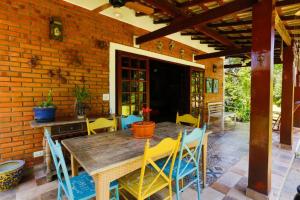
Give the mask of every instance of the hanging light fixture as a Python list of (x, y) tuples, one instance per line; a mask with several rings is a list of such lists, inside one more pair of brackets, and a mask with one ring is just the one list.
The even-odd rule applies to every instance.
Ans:
[(295, 16), (300, 16), (300, 8), (295, 14)]

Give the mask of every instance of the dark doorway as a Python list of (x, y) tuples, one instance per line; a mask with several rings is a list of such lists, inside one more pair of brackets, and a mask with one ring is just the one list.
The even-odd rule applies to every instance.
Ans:
[(152, 110), (151, 115), (151, 120), (156, 122), (171, 121), (176, 121), (176, 112), (183, 113), (189, 113), (190, 107), (190, 82), (189, 78), (190, 68), (186, 66), (170, 63), (158, 60), (150, 60), (149, 66), (150, 70), (150, 106)]

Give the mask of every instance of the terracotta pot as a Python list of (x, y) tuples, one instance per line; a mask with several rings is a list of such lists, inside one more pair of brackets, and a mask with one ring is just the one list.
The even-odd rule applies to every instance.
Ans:
[(153, 137), (155, 127), (155, 123), (151, 121), (145, 121), (141, 122), (136, 122), (132, 124), (132, 131), (135, 138), (143, 139), (145, 138), (149, 138)]

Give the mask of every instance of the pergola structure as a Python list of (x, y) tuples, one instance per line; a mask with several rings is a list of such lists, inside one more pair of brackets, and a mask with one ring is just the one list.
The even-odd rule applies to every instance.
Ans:
[[(271, 191), (271, 180), (272, 160), (271, 156), (272, 146), (272, 77), (274, 63), (283, 63), (282, 117), (280, 137), (280, 141), (282, 146), (290, 148), (292, 144), (294, 95), (295, 73), (295, 62), (293, 47), (296, 40), (300, 38), (300, 16), (297, 16), (300, 9), (300, 0), (285, 0), (281, 1), (269, 0), (174, 0), (170, 1), (164, 0), (142, 0), (128, 2), (127, 6), (137, 10), (136, 16), (140, 16), (149, 15), (153, 17), (153, 23), (163, 23), (167, 25), (164, 27), (136, 38), (136, 43), (141, 44), (179, 31), (183, 35), (190, 35), (192, 40), (199, 40), (199, 42), (215, 48), (218, 52), (194, 56), (195, 60), (206, 59), (216, 57), (232, 57), (251, 58), (251, 112), (250, 135), (249, 174), (247, 194), (251, 197), (257, 199), (257, 195), (268, 198)], [(107, 5), (94, 9), (98, 12), (110, 5)], [(233, 66), (226, 66), (227, 69)]]

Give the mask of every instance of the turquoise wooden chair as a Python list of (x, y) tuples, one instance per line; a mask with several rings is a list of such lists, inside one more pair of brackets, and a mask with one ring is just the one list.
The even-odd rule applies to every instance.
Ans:
[[(176, 194), (177, 200), (180, 200), (180, 193), (182, 192), (196, 182), (197, 186), (198, 200), (200, 200), (200, 189), (201, 187), (200, 182), (199, 165), (203, 140), (205, 134), (206, 128), (206, 124), (201, 128), (195, 128), (189, 135), (185, 129), (183, 136), (178, 157), (176, 159), (174, 166), (172, 177), (176, 184)], [(180, 186), (179, 182), (184, 180), (188, 176), (188, 183), (187, 183), (181, 187)], [(162, 159), (158, 161), (158, 166), (163, 165)], [(169, 172), (170, 170), (169, 166), (165, 168), (165, 173)], [(191, 144), (195, 144), (193, 148), (188, 147)]]
[(143, 120), (143, 117), (134, 115), (130, 115), (126, 117), (122, 116), (121, 119), (121, 124), (122, 130), (128, 129), (130, 127), (128, 126), (135, 122), (138, 122)]
[[(58, 188), (57, 199), (62, 200), (62, 195), (64, 191), (65, 194), (68, 200), (83, 200), (90, 199), (96, 196), (95, 189), (95, 185), (93, 180), (91, 176), (90, 176), (85, 172), (77, 176), (70, 178), (67, 169), (61, 146), (58, 142), (54, 143), (51, 138), (49, 133), (46, 133), (46, 137), (49, 145), (57, 173), (58, 183)], [(119, 200), (118, 181), (113, 181), (110, 186), (110, 190), (115, 190), (115, 194), (110, 200)]]

